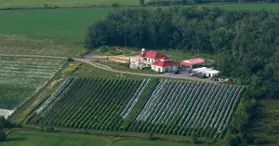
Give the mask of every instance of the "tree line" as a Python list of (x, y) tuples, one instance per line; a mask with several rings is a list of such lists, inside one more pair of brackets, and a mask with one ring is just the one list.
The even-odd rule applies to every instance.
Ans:
[(85, 40), (85, 47), (91, 49), (103, 46), (122, 46), (141, 47), (161, 49), (173, 48), (184, 52), (197, 51), (216, 54), (216, 68), (220, 70), (222, 75), (234, 78), (236, 82), (240, 83), (244, 85), (249, 85), (247, 90), (250, 90), (251, 97), (256, 98), (279, 98), (279, 12), (257, 11), (234, 11), (224, 10), (217, 8), (206, 8), (202, 7), (182, 8), (176, 7), (174, 8), (140, 9), (120, 9), (116, 10), (112, 13), (108, 14), (105, 20), (97, 21), (89, 27), (87, 36)]
[(144, 0), (140, 0), (140, 4), (143, 5), (161, 5), (187, 5), (202, 4), (219, 3), (274, 3), (279, 2), (278, 0), (152, 0), (145, 3), (144, 4)]

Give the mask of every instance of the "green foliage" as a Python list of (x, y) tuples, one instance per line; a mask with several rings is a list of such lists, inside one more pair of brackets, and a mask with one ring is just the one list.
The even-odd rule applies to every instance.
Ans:
[(149, 141), (154, 140), (154, 134), (153, 133), (149, 133), (148, 136), (148, 140), (151, 140)]
[(6, 136), (4, 132), (4, 131), (1, 130), (0, 133), (0, 141), (5, 141), (6, 140)]
[(81, 65), (81, 63), (75, 63), (74, 65), (70, 66), (70, 69), (66, 72), (69, 74), (73, 73), (77, 70), (78, 70)]
[(139, 0), (141, 5), (144, 5), (145, 4), (145, 0)]
[(70, 57), (69, 58), (68, 56), (67, 61), (72, 62), (70, 61), (74, 61), (74, 59)]
[(259, 145), (267, 145), (268, 143), (268, 141), (265, 136), (259, 136), (257, 137), (253, 140), (253, 142), (254, 144)]
[(237, 135), (230, 135), (226, 140), (228, 146), (236, 146), (241, 145), (241, 141), (239, 136)]
[[(254, 99), (248, 99), (243, 98), (239, 104), (236, 112), (233, 118), (232, 119), (229, 129), (229, 133), (227, 136), (226, 142), (232, 145), (236, 143), (247, 144), (255, 143), (255, 137), (251, 136), (249, 132), (249, 129), (253, 128), (254, 125), (262, 115), (260, 114), (262, 113), (261, 110), (259, 103)], [(246, 90), (246, 96), (248, 91), (247, 92)]]
[(44, 131), (50, 132), (54, 132), (54, 127), (46, 127), (46, 130)]
[(193, 144), (198, 144), (198, 137), (194, 136), (193, 135), (192, 140)]
[(0, 141), (5, 141), (6, 139), (6, 135), (3, 130), (3, 129), (7, 127), (6, 126), (7, 123), (4, 117), (0, 117)]

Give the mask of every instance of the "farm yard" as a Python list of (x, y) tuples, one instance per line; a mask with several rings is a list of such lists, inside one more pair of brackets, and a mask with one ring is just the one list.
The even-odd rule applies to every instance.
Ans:
[(12, 58), (0, 57), (0, 79), (1, 77), (0, 84), (0, 109), (13, 110), (22, 104), (29, 98), (33, 95), (51, 79), (62, 66), (64, 62), (59, 60), (54, 60), (34, 59), (22, 58), (20, 59), (16, 58)]
[(183, 81), (177, 81), (165, 79), (161, 80), (154, 79), (144, 80), (120, 79), (100, 79), (68, 78), (48, 100), (41, 105), (26, 122), (27, 125), (48, 126), (67, 128), (95, 130), (110, 131), (122, 131), (144, 133), (152, 132), (158, 134), (171, 135), (192, 136), (194, 133), (201, 137), (215, 138), (222, 139), (226, 132), (227, 127), (233, 112), (236, 108), (241, 94), (243, 90), (242, 86), (223, 85), (206, 83)]

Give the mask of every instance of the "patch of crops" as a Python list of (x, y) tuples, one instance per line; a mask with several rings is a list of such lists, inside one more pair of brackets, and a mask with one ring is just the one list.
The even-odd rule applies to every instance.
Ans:
[(158, 85), (152, 93), (148, 101), (132, 123), (129, 129), (130, 131), (141, 132), (151, 132), (169, 135), (175, 135), (192, 136), (194, 135), (202, 137), (207, 137), (222, 138), (228, 125), (230, 119), (234, 110), (238, 103), (243, 87), (239, 86), (234, 86), (222, 84), (217, 84), (197, 82), (174, 81), (166, 80), (161, 80)]
[(33, 118), (29, 119), (28, 123), (31, 124), (46, 126), (55, 126), (67, 128), (80, 128), (85, 129), (108, 130), (118, 130), (123, 121), (122, 116), (129, 114), (137, 102), (139, 98), (149, 81), (149, 80), (114, 79), (93, 79), (71, 78), (67, 78), (61, 87), (39, 108)]
[(198, 136), (202, 137), (219, 138), (223, 138), (234, 110), (238, 103), (241, 94), (243, 90), (243, 86), (238, 86), (198, 82), (178, 81), (164, 79), (159, 81), (154, 79), (150, 80), (112, 79), (98, 79), (68, 78), (63, 84), (25, 123), (32, 125), (48, 126), (94, 130), (118, 131), (141, 132), (145, 133), (149, 132), (168, 135)]
[(11, 110), (19, 106), (26, 100), (38, 91), (42, 86), (48, 82), (62, 66), (63, 62), (61, 61), (44, 60), (32, 59), (14, 59), (3, 57), (0, 60), (0, 79), (1, 77), (0, 84), (0, 109), (6, 109)]

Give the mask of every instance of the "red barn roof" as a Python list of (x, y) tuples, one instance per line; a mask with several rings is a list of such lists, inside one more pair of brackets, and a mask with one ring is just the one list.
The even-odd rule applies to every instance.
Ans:
[(152, 65), (164, 67), (167, 66), (176, 66), (177, 64), (175, 62), (171, 61), (165, 61), (159, 60), (161, 61), (157, 61), (152, 64)]
[(187, 65), (185, 66), (190, 65), (201, 63), (205, 62), (204, 61), (204, 59), (200, 58), (192, 58), (194, 59), (186, 60), (183, 61), (179, 64), (183, 65)]
[(138, 54), (137, 56), (148, 58), (155, 59), (168, 59), (168, 56), (165, 55), (154, 51), (146, 51), (148, 52)]

